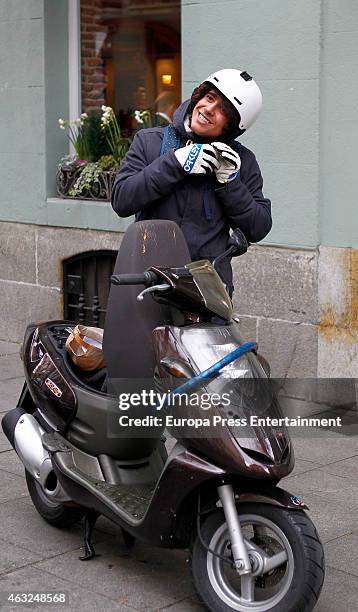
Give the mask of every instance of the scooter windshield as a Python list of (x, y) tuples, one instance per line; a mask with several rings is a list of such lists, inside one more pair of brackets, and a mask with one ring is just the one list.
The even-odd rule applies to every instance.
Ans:
[(198, 288), (205, 302), (207, 309), (225, 320), (230, 320), (232, 315), (232, 306), (230, 298), (226, 291), (225, 287), (218, 274), (212, 265), (208, 260), (195, 261), (197, 262), (190, 263), (185, 266), (191, 273)]
[[(212, 417), (217, 416), (227, 420), (227, 426), (233, 436), (238, 439), (250, 439), (276, 437), (278, 432), (281, 438), (286, 438), (286, 429), (281, 426), (277, 428), (266, 425), (268, 416), (272, 419), (280, 419), (283, 415), (270, 381), (267, 377), (261, 365), (254, 354), (247, 353), (223, 368), (218, 375), (210, 379), (206, 379), (196, 393), (204, 393), (224, 399), (215, 405), (209, 402), (206, 406), (206, 415)], [(229, 325), (225, 326), (204, 325), (185, 328), (172, 328), (174, 335), (178, 335), (177, 340), (190, 358), (190, 362), (195, 372), (202, 372), (244, 343), (237, 323), (233, 322)], [(207, 430), (205, 435), (217, 436), (225, 435), (225, 428), (220, 427)], [(191, 416), (202, 411), (193, 409), (187, 411)]]

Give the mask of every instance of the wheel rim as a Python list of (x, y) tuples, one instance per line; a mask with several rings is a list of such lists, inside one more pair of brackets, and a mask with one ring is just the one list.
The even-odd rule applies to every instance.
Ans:
[[(240, 522), (245, 539), (254, 541), (256, 531), (261, 531), (261, 548), (264, 553), (273, 555), (281, 551), (285, 551), (287, 558), (284, 564), (278, 568), (264, 575), (264, 581), (261, 577), (252, 575), (241, 576), (221, 559), (208, 552), (207, 557), (207, 568), (209, 579), (214, 590), (221, 600), (234, 610), (242, 612), (250, 611), (259, 612), (267, 612), (280, 602), (289, 590), (294, 574), (294, 560), (292, 548), (284, 532), (272, 521), (260, 515), (246, 514), (240, 516)], [(225, 521), (215, 532), (209, 544), (209, 548), (231, 560), (229, 546), (229, 535)]]

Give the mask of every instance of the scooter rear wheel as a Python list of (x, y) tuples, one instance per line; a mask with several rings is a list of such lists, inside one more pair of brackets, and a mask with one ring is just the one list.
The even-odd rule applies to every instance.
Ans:
[(25, 469), (25, 474), (28, 490), (32, 501), (36, 509), (43, 519), (53, 526), (60, 528), (66, 528), (80, 521), (85, 512), (84, 508), (72, 506), (68, 506), (54, 501), (49, 498), (41, 486), (29, 472)]
[[(205, 548), (197, 534), (192, 546), (191, 570), (195, 588), (203, 604), (212, 612), (310, 612), (316, 604), (324, 579), (324, 555), (322, 546), (314, 526), (306, 514), (302, 510), (290, 511), (269, 505), (243, 504), (237, 507), (244, 538), (256, 545), (255, 553), (249, 555), (254, 573), (241, 577), (233, 567), (228, 530), (223, 512), (219, 510), (209, 516), (201, 528), (202, 539), (209, 549), (226, 558), (227, 562), (211, 553)], [(286, 558), (282, 564), (264, 574), (260, 565), (260, 550), (262, 551), (261, 558), (269, 556), (280, 555)]]

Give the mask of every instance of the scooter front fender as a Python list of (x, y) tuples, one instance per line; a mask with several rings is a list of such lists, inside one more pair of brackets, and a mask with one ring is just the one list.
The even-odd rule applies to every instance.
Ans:
[(248, 503), (267, 504), (272, 505), (290, 510), (307, 509), (308, 508), (302, 499), (298, 496), (292, 494), (277, 486), (265, 487), (259, 491), (247, 490), (242, 490), (234, 485), (234, 490), (237, 490), (239, 503)]

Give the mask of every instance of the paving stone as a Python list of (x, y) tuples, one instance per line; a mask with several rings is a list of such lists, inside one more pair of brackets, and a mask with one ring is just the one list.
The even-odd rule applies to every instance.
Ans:
[(312, 462), (300, 459), (295, 459), (295, 464), (293, 472), (286, 478), (289, 478), (295, 476), (299, 474), (302, 474), (317, 468), (318, 467), (317, 464)]
[(358, 482), (358, 452), (356, 455), (347, 459), (329, 464), (324, 467), (323, 471), (333, 475), (341, 476), (346, 477), (352, 477), (353, 481)]
[(0, 574), (12, 571), (17, 568), (30, 564), (36, 561), (41, 560), (41, 557), (33, 553), (18, 546), (10, 544), (5, 541), (0, 539), (0, 546), (1, 550), (0, 561)]
[(24, 371), (23, 364), (18, 353), (6, 356), (0, 357), (0, 380), (4, 380), (12, 378), (18, 378), (24, 376)]
[(10, 443), (4, 433), (3, 434), (1, 430), (0, 437), (0, 453), (13, 449)]
[(330, 566), (336, 569), (345, 571), (358, 577), (358, 535), (349, 534), (336, 540), (326, 543), (325, 550), (326, 563)]
[(19, 458), (14, 450), (7, 450), (9, 451), (4, 451), (0, 453), (0, 473), (3, 471), (20, 476), (24, 478), (25, 477), (24, 472), (24, 467)]
[(28, 493), (25, 481), (22, 477), (14, 474), (0, 470), (0, 481), (1, 485), (0, 490), (0, 515), (4, 512), (1, 505), (4, 502), (22, 497), (28, 497)]
[(351, 479), (332, 475), (325, 472), (321, 469), (317, 469), (306, 473), (290, 477), (289, 480), (289, 485), (295, 494), (305, 496), (310, 493), (314, 493), (315, 496), (327, 501), (346, 504), (350, 508), (358, 508), (358, 483), (352, 484)]
[[(115, 601), (107, 597), (97, 594), (92, 587), (96, 585), (97, 580), (85, 589), (71, 581), (64, 580), (57, 576), (44, 572), (37, 567), (26, 567), (0, 576), (0, 591), (22, 591), (26, 591), (67, 593), (69, 597), (69, 603), (65, 605), (48, 607), (47, 609), (56, 612), (72, 611), (81, 612), (99, 610), (108, 611), (133, 612), (133, 608), (127, 607), (125, 603), (119, 600)], [(32, 607), (29, 609), (43, 612), (46, 608), (43, 606)], [(15, 607), (6, 607), (6, 610), (19, 610), (19, 606)], [(81, 570), (85, 573), (84, 569)]]
[(20, 376), (22, 377), (9, 379), (3, 381), (0, 380), (0, 413), (5, 413), (16, 406), (24, 383), (24, 376)]
[[(6, 531), (2, 532), (1, 537), (6, 541), (27, 549), (44, 558), (70, 551), (76, 551), (75, 556), (79, 554), (79, 551), (82, 545), (83, 525), (79, 524), (65, 530), (61, 530), (51, 526), (44, 521), (37, 512), (32, 503), (28, 493), (23, 498), (10, 500), (4, 503), (0, 504), (0, 518), (2, 526), (6, 523)], [(17, 477), (17, 480), (22, 482), (22, 488), (25, 489), (26, 485), (22, 478)]]
[(37, 568), (74, 582), (83, 588), (90, 588), (113, 599), (124, 601), (126, 605), (142, 611), (149, 611), (161, 609), (174, 604), (193, 594), (187, 563), (187, 553), (183, 551), (164, 550), (147, 546), (140, 542), (129, 552), (125, 547), (122, 540), (112, 537), (108, 541), (98, 544), (95, 551), (102, 555), (87, 564), (85, 573), (82, 564), (78, 561), (74, 552), (38, 563)]
[(15, 354), (19, 354), (20, 348), (20, 343), (19, 343), (0, 341), (0, 356), (10, 355)]
[(311, 438), (305, 437), (304, 438), (295, 436), (293, 431), (292, 439), (293, 438), (294, 449), (296, 458), (307, 460), (324, 465), (330, 464), (336, 461), (343, 460), (358, 454), (358, 439), (332, 435), (319, 438), (319, 442)]
[(176, 604), (166, 607), (160, 609), (160, 612), (203, 612), (203, 607), (196, 596), (192, 596), (194, 597), (187, 598)]
[(352, 612), (357, 609), (358, 593), (358, 582), (355, 576), (344, 572), (336, 570), (330, 567), (326, 567), (326, 576), (322, 591), (318, 601), (313, 612)]

